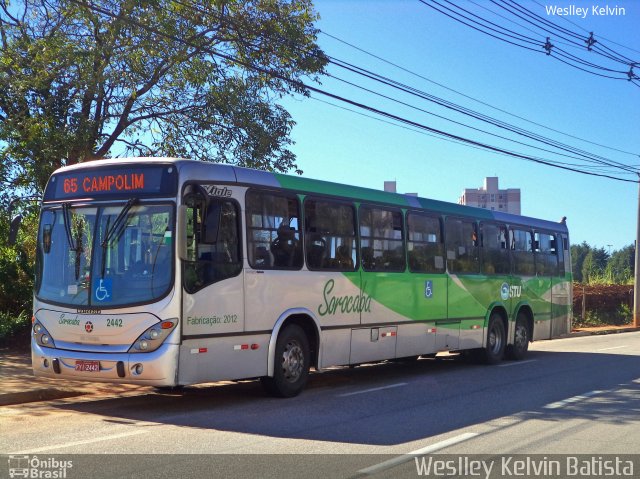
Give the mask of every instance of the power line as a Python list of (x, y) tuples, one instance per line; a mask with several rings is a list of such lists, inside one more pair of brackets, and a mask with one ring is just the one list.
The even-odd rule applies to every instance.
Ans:
[[(601, 36), (599, 37), (611, 43), (631, 51), (633, 51), (637, 53), (640, 53), (640, 51), (622, 44), (616, 42), (612, 40)], [(578, 24), (570, 20), (564, 16), (559, 17), (569, 23), (577, 27), (585, 32), (590, 33), (589, 31)], [(544, 8), (544, 5), (540, 4), (537, 0), (531, 0), (535, 3)]]
[(279, 79), (302, 90), (306, 90), (317, 93), (405, 124), (445, 137), (456, 140), (494, 152), (505, 153), (513, 157), (573, 172), (625, 182), (637, 183), (639, 181), (621, 178), (606, 174), (590, 172), (576, 168), (555, 164), (551, 161), (533, 157), (490, 145), (431, 127), (341, 96), (307, 84), (301, 81), (288, 78), (274, 71), (251, 64), (227, 54), (219, 52), (209, 47), (195, 44), (189, 41), (145, 25), (129, 17), (119, 17), (115, 14), (98, 6), (85, 4), (77, 0), (70, 0), (75, 4), (113, 18), (117, 18), (150, 32), (217, 57), (251, 70)]
[[(343, 61), (329, 57), (330, 62), (350, 71), (382, 83), (386, 85), (417, 96), (478, 120), (483, 121), (542, 143), (565, 151), (574, 153), (584, 157), (588, 161), (602, 163), (614, 168), (621, 168), (629, 170), (630, 166), (617, 162), (611, 162), (605, 158), (561, 143), (527, 131), (465, 108), (459, 106), (428, 94), (416, 89)], [(413, 106), (365, 88), (361, 86), (336, 77), (339, 80), (345, 82), (374, 94), (388, 99), (456, 124), (508, 141), (547, 152), (580, 160), (577, 157), (556, 152), (521, 142), (479, 129)], [(200, 13), (208, 13), (197, 7), (178, 2)], [(287, 43), (287, 39), (279, 38)]]
[(320, 33), (380, 61), (428, 82), (468, 99), (505, 114), (550, 131), (590, 144), (621, 153), (638, 157), (637, 153), (626, 151), (589, 140), (552, 128), (548, 126), (528, 119), (478, 99), (472, 96), (468, 95), (406, 68), (391, 61), (337, 37), (323, 30)]
[[(415, 129), (396, 123), (382, 119), (372, 115), (368, 115), (357, 110), (338, 105), (334, 103), (320, 99), (310, 94), (310, 98), (316, 101), (333, 107), (345, 111), (386, 124), (407, 130), (419, 134), (435, 138), (441, 141), (445, 141), (482, 151), (486, 151), (484, 149), (476, 146), (469, 145), (459, 141), (440, 137), (439, 136)], [(637, 175), (637, 173), (631, 172), (627, 172), (600, 170), (599, 173), (616, 174)], [(553, 161), (554, 164), (578, 167), (582, 167), (585, 165)], [(589, 167), (595, 169), (604, 168), (609, 168), (609, 165), (594, 165)], [(493, 152), (493, 154), (510, 157), (511, 155), (505, 153)]]
[[(563, 63), (593, 75), (618, 80), (629, 80), (636, 79), (637, 75), (633, 72), (634, 63), (630, 63), (619, 57), (615, 57), (608, 53), (600, 51), (598, 46), (597, 53), (611, 60), (622, 63), (630, 67), (628, 72), (613, 69), (587, 61), (565, 51), (559, 50), (564, 53), (557, 54), (558, 47), (550, 41), (549, 36), (544, 44), (536, 39), (519, 33), (492, 22), (453, 3), (448, 0), (442, 0), (451, 5), (456, 9), (468, 13), (471, 17), (444, 5), (435, 0), (419, 0), (419, 2), (446, 16), (475, 30), (518, 47), (539, 52), (545, 51), (547, 55), (559, 60)], [(551, 34), (558, 35), (575, 45), (582, 46), (572, 39), (538, 24), (544, 22), (549, 23), (546, 19), (538, 20), (536, 24), (529, 18), (513, 11), (509, 6), (501, 5), (491, 0), (495, 4), (512, 14)], [(598, 73), (587, 68), (621, 74), (625, 76), (620, 77)], [(534, 49), (528, 46), (530, 44), (539, 45), (541, 49)], [(498, 27), (497, 29), (487, 25), (488, 24)], [(515, 40), (507, 40), (504, 36)], [(562, 61), (558, 56), (564, 57)], [(576, 63), (584, 65), (579, 67)], [(580, 38), (577, 34), (573, 34)]]
[[(615, 168), (630, 169), (629, 165), (609, 160), (601, 156), (590, 153), (528, 131), (447, 101), (414, 88), (352, 64), (330, 57), (333, 64), (352, 72), (357, 73), (371, 79), (434, 103), (438, 105), (517, 134), (553, 147), (582, 156), (589, 161), (601, 163)], [(504, 139), (504, 137), (465, 125), (463, 126)], [(439, 117), (443, 117), (407, 104), (403, 103), (405, 105)], [(549, 152), (551, 151), (530, 145), (525, 145)], [(445, 118), (448, 122), (461, 123)], [(507, 140), (522, 144), (514, 140), (508, 139)], [(362, 89), (359, 85), (351, 84)], [(565, 156), (561, 153), (555, 153)], [(569, 156), (575, 159), (579, 158)]]
[[(610, 168), (620, 168), (630, 170), (635, 174), (636, 170), (628, 165), (617, 162), (611, 162), (605, 158), (547, 138), (500, 121), (452, 103), (372, 72), (329, 56), (330, 63), (397, 89), (417, 96), (473, 118), (507, 130), (565, 151), (580, 155), (590, 162), (602, 163)], [(546, 152), (578, 160), (582, 158), (550, 150), (518, 141), (459, 122), (414, 106), (371, 90), (333, 75), (335, 79), (344, 82), (373, 94), (404, 105), (417, 110), (467, 128), (477, 131), (508, 141)], [(193, 5), (187, 5), (177, 0), (177, 3), (206, 15), (207, 11)], [(275, 35), (286, 44), (295, 48), (287, 39)], [(585, 168), (592, 168), (594, 165), (581, 165)], [(234, 24), (227, 18), (227, 23)]]
[[(593, 32), (591, 32), (589, 37), (586, 39), (581, 35), (566, 29), (535, 13), (521, 5), (511, 0), (506, 1), (500, 0), (502, 4), (498, 4), (495, 0), (489, 0), (493, 3), (501, 8), (552, 35), (557, 35), (561, 38), (580, 48), (583, 52), (585, 47), (590, 51), (614, 61), (628, 65), (634, 62), (633, 61), (611, 50), (615, 56), (602, 50), (598, 41), (593, 38)], [(569, 39), (564, 35), (568, 35), (576, 39)], [(549, 31), (545, 26), (553, 29)], [(526, 15), (524, 17), (519, 14)]]

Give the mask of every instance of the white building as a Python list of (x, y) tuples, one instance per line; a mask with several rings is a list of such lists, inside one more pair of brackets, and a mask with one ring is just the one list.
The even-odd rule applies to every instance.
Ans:
[(486, 177), (484, 181), (484, 186), (476, 189), (465, 189), (458, 201), (459, 204), (477, 207), (520, 215), (521, 213), (521, 192), (519, 188), (498, 189), (498, 177)]

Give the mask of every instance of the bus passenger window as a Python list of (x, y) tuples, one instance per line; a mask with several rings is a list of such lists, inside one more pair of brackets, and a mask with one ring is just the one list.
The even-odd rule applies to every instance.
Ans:
[(513, 273), (518, 275), (531, 276), (535, 275), (535, 267), (531, 232), (519, 229), (511, 229), (510, 232), (512, 240), (511, 244), (513, 267)]
[(278, 194), (269, 192), (250, 190), (246, 197), (246, 215), (248, 246), (248, 260), (253, 269), (300, 269), (302, 265), (302, 247), (298, 222), (300, 216), (298, 199), (294, 195)]
[(539, 232), (535, 232), (535, 241), (536, 271), (537, 275), (554, 276), (558, 274), (558, 257), (556, 251), (554, 237), (550, 234)]
[[(399, 272), (405, 270), (406, 264), (403, 237), (402, 212), (367, 206), (361, 206), (360, 211), (360, 235), (364, 269), (368, 271), (394, 271)], [(365, 255), (372, 258), (364, 261)]]
[(483, 274), (510, 274), (509, 252), (507, 248), (507, 234), (505, 226), (485, 223), (481, 223), (482, 268)]
[(480, 273), (479, 251), (477, 236), (477, 227), (475, 221), (452, 218), (447, 218), (445, 222), (445, 236), (447, 256), (447, 267), (449, 272), (462, 273)]
[(441, 221), (439, 218), (413, 212), (407, 213), (407, 242), (409, 269), (413, 272), (422, 273), (442, 273), (445, 271), (444, 253), (444, 245), (442, 239), (442, 230)]
[(355, 212), (353, 206), (345, 203), (325, 200), (307, 199), (304, 204), (305, 218), (305, 236), (306, 258), (308, 269), (316, 270), (354, 271), (357, 263), (356, 248), (355, 219)]

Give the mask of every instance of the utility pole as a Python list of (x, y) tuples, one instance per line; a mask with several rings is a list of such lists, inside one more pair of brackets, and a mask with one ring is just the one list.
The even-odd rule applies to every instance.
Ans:
[(635, 246), (635, 259), (634, 282), (634, 296), (633, 319), (633, 327), (640, 327), (640, 250), (640, 196), (640, 174), (638, 174), (638, 197), (637, 228)]

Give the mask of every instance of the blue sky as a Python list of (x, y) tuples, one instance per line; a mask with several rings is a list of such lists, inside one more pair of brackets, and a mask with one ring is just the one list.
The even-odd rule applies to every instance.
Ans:
[[(527, 119), (590, 141), (640, 154), (640, 89), (629, 82), (602, 78), (571, 68), (548, 56), (503, 43), (452, 20), (415, 0), (318, 0), (315, 6), (321, 17), (319, 29), (464, 94)], [(639, 185), (577, 174), (471, 148), (386, 123), (312, 99), (298, 97), (285, 99), (283, 104), (298, 123), (292, 132), (299, 166), (307, 177), (382, 189), (384, 180), (396, 180), (399, 192), (416, 192), (425, 197), (456, 202), (463, 189), (482, 186), (485, 176), (499, 176), (501, 188), (522, 188), (522, 214), (552, 220), (567, 216), (573, 243), (585, 241), (613, 251), (634, 242), (635, 236)], [(616, 1), (608, 6), (625, 8), (625, 15), (593, 16), (591, 7), (608, 5), (594, 1), (550, 2), (541, 0), (520, 2), (523, 6), (563, 27), (576, 32), (593, 31), (596, 39), (632, 59), (640, 62), (640, 1)], [(320, 33), (318, 42), (328, 55), (368, 69), (444, 99), (618, 162), (640, 166), (640, 158), (600, 147), (544, 129), (492, 109), (384, 63)], [(496, 146), (557, 161), (577, 161), (515, 144), (471, 130), (349, 86), (331, 77), (322, 78), (322, 89), (426, 125)], [(531, 140), (520, 138), (330, 65), (327, 72), (430, 112), (531, 144)], [(488, 9), (526, 25), (488, 0), (456, 1), (470, 11), (505, 26), (544, 41), (543, 32), (529, 31), (492, 13)], [(571, 5), (590, 9), (586, 18), (576, 15), (561, 18), (548, 16), (543, 5), (565, 7)], [(608, 67), (615, 64), (595, 55), (586, 58)], [(345, 107), (349, 106), (314, 94), (317, 98)], [(603, 37), (636, 50), (629, 50), (606, 41)], [(563, 46), (567, 51), (582, 55), (582, 51)]]

